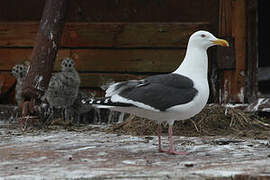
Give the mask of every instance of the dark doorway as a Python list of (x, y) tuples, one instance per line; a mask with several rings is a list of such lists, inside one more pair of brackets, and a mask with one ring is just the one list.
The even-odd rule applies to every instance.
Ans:
[(259, 51), (258, 72), (257, 76), (258, 78), (258, 90), (261, 95), (266, 96), (270, 96), (270, 42), (270, 25), (269, 21), (270, 17), (270, 10), (269, 12), (270, 1), (268, 0), (262, 0), (258, 1), (258, 21), (259, 25), (258, 30), (258, 37), (259, 45), (258, 49)]

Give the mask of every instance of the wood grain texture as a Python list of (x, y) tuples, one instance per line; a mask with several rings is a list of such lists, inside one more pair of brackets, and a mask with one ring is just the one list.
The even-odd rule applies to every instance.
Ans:
[(227, 103), (231, 102), (236, 103), (245, 103), (245, 78), (246, 50), (246, 42), (247, 44), (246, 37), (246, 0), (241, 0), (233, 1), (221, 0), (221, 1), (225, 7), (223, 7), (223, 13), (220, 13), (224, 16), (225, 20), (220, 22), (224, 25), (220, 25), (220, 35), (232, 35), (234, 38), (235, 57), (236, 63), (234, 70), (224, 70), (222, 73), (223, 79), (221, 85), (221, 91), (222, 89), (221, 97), (222, 103)]
[(184, 57), (185, 50), (167, 50), (161, 49), (157, 50), (149, 49), (139, 49), (117, 50), (100, 50), (102, 49), (88, 50), (82, 49), (80, 50), (71, 50), (71, 56), (75, 61), (77, 65), (76, 66), (79, 71), (93, 71), (126, 72), (167, 72), (175, 70), (181, 62)]
[(235, 74), (233, 74), (233, 88), (232, 92), (233, 96), (233, 101), (243, 103), (246, 101), (245, 96), (246, 92), (245, 87), (246, 87), (245, 82), (247, 77), (245, 77), (246, 67), (246, 60), (247, 46), (246, 48), (247, 40), (246, 19), (246, 0), (236, 0), (238, 1), (233, 1), (232, 6), (232, 33), (235, 39), (235, 53), (236, 65)]
[[(179, 65), (184, 57), (185, 50), (181, 50), (173, 49), (174, 50), (166, 49), (127, 49), (125, 50), (115, 49), (62, 49), (58, 51), (55, 63), (54, 70), (60, 70), (60, 65), (62, 58), (70, 56), (75, 60), (75, 66), (78, 71), (89, 72), (169, 72), (175, 70)], [(32, 49), (8, 48), (2, 48), (0, 51), (0, 55), (1, 59), (0, 64), (0, 70), (8, 71), (16, 64), (21, 63), (27, 60), (29, 61), (31, 56)]]
[(246, 2), (247, 10), (246, 8), (247, 20), (246, 24), (247, 42), (247, 53), (246, 74), (247, 77), (246, 82), (246, 92), (247, 102), (252, 103), (257, 100), (258, 96), (258, 85), (257, 81), (258, 65), (258, 52), (259, 54), (258, 45), (258, 39), (259, 35), (258, 24), (258, 10), (259, 2), (256, 0), (250, 0)]
[(15, 98), (15, 85), (16, 81), (15, 77), (12, 76), (11, 73), (5, 72), (0, 72), (0, 104), (15, 104), (15, 101), (16, 103), (14, 96)]
[(44, 7), (38, 30), (35, 37), (35, 42), (33, 50), (31, 56), (31, 65), (26, 76), (22, 91), (22, 96), (25, 101), (36, 99), (40, 99), (44, 94), (49, 84), (54, 64), (59, 47), (60, 42), (66, 18), (66, 13), (68, 9), (69, 1), (65, 0), (47, 0)]
[[(129, 80), (134, 79), (141, 79), (147, 76), (145, 75), (139, 74), (137, 75), (125, 73), (124, 74), (120, 73), (79, 73), (81, 79), (81, 83), (80, 88), (99, 88), (103, 85), (113, 82), (116, 82)], [(12, 85), (16, 81), (15, 77), (12, 76), (10, 72), (1, 72), (0, 75), (0, 87), (1, 93), (5, 93)]]
[(103, 85), (114, 82), (118, 82), (123, 81), (135, 79), (141, 79), (147, 76), (145, 75), (137, 75), (131, 74), (125, 73), (127, 74), (111, 73), (80, 73), (81, 83), (80, 87), (83, 88), (94, 88), (98, 87), (99, 88)]
[[(100, 0), (96, 1), (82, 0), (70, 0), (70, 7), (67, 17), (67, 21), (78, 22), (180, 22), (209, 21), (212, 23), (217, 22), (218, 18), (218, 7), (219, 3), (218, 0), (199, 0), (195, 1), (187, 0), (145, 0)], [(0, 21), (38, 21), (41, 19), (42, 11), (46, 0), (29, 0), (25, 1), (17, 0), (10, 0), (6, 1), (1, 1), (0, 12)]]
[[(101, 47), (105, 47), (109, 48), (113, 47), (118, 48), (148, 47), (177, 48), (185, 48), (189, 37), (194, 32), (201, 29), (208, 29), (209, 25), (207, 22), (195, 22), (193, 23), (67, 23), (64, 28), (63, 35), (61, 42), (61, 47), (95, 47), (93, 48)], [(37, 22), (4, 22), (0, 24), (0, 47), (33, 47), (39, 23)]]
[(9, 87), (11, 87), (13, 83), (15, 83), (16, 80), (14, 76), (10, 75), (12, 74), (8, 72), (0, 72), (0, 94), (5, 93), (7, 91)]
[[(19, 64), (24, 62), (27, 61), (31, 62), (31, 58), (32, 48), (22, 49), (24, 48), (1, 48), (0, 51), (0, 58), (1, 56), (0, 65), (0, 71), (9, 71), (15, 64)], [(70, 55), (70, 51), (68, 50), (60, 50), (58, 52), (56, 60), (60, 62), (61, 62), (61, 58), (66, 57), (67, 57)]]

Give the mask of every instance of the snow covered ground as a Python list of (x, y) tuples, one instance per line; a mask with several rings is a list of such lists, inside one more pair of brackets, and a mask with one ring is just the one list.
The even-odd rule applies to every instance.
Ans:
[[(100, 130), (99, 127), (88, 126), (83, 129), (76, 130), (55, 129), (57, 130), (36, 130), (31, 132), (23, 133), (19, 130), (6, 125), (1, 125), (0, 132), (0, 179), (79, 179), (83, 178), (90, 179), (176, 179), (180, 178), (189, 179), (202, 179), (218, 177), (231, 178), (255, 176), (270, 178), (270, 140), (238, 139), (227, 137), (174, 137), (175, 143), (177, 150), (191, 152), (187, 155), (169, 155), (157, 152), (157, 138), (154, 136), (145, 136), (139, 137), (117, 134), (108, 134)], [(168, 149), (168, 140), (165, 136), (163, 139), (163, 145)]]

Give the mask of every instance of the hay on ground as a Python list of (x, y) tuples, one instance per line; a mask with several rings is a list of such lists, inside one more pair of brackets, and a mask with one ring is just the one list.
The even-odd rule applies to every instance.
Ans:
[[(227, 108), (220, 105), (208, 105), (203, 111), (194, 117), (188, 120), (182, 121), (176, 121), (174, 125), (174, 135), (183, 136), (202, 136), (206, 135), (210, 136), (215, 135), (233, 135), (237, 137), (247, 137), (262, 138), (269, 137), (270, 124), (266, 122), (262, 121), (263, 119), (257, 116), (252, 113), (247, 113), (241, 110), (232, 108)], [(130, 117), (130, 118), (120, 124), (116, 124), (107, 129), (107, 132), (123, 134), (127, 134), (140, 136), (145, 135), (156, 135), (157, 124), (153, 121), (133, 116)], [(167, 125), (163, 125), (163, 133), (167, 133)]]

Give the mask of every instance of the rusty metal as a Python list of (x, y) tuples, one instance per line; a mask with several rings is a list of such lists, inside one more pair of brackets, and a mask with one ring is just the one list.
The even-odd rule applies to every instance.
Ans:
[(23, 90), (23, 95), (26, 100), (29, 100), (33, 98), (38, 99), (43, 95), (48, 86), (51, 75), (53, 68), (54, 62), (57, 52), (62, 33), (63, 28), (68, 4), (68, 0), (47, 0), (44, 8), (42, 17), (40, 23), (38, 33), (37, 33), (35, 45), (32, 53), (31, 64), (28, 74), (27, 74)]

